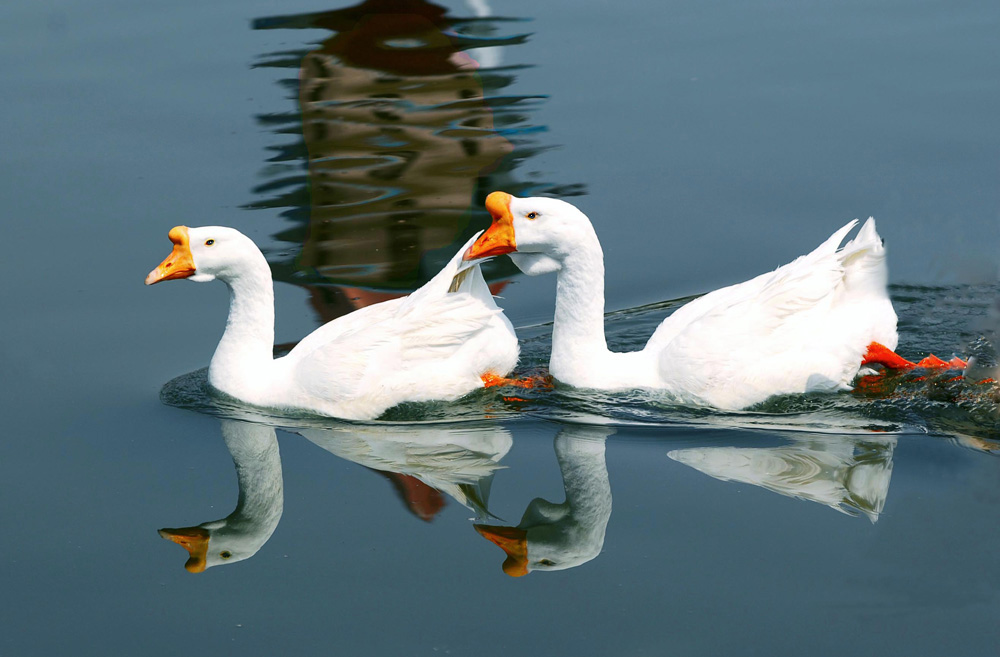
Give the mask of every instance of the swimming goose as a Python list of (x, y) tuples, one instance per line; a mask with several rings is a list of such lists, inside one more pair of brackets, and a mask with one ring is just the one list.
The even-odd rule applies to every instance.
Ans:
[(464, 255), (469, 260), (508, 253), (515, 264), (528, 276), (556, 272), (557, 288), (549, 373), (557, 380), (575, 387), (618, 390), (642, 388), (662, 390), (678, 402), (739, 410), (778, 394), (847, 390), (864, 362), (885, 364), (897, 343), (896, 316), (888, 296), (885, 250), (871, 217), (852, 240), (840, 246), (857, 221), (850, 222), (811, 252), (771, 272), (742, 283), (716, 290), (686, 304), (662, 322), (641, 352), (619, 353), (608, 350), (604, 330), (604, 265), (602, 249), (590, 220), (573, 205), (553, 198), (518, 198), (496, 191), (486, 199), (493, 223)]
[(209, 366), (208, 381), (212, 387), (243, 402), (262, 407), (304, 411), (354, 420), (372, 419), (398, 403), (435, 400), (454, 400), (487, 384), (501, 383), (517, 362), (518, 346), (511, 324), (496, 305), (477, 264), (461, 261), (470, 241), (432, 280), (408, 296), (366, 307), (322, 325), (281, 358), (273, 358), (274, 324), (273, 284), (270, 269), (262, 253), (250, 239), (235, 229), (215, 226), (192, 228), (177, 226), (168, 233), (174, 250), (145, 280), (147, 285), (183, 277), (199, 283), (219, 279), (230, 288), (230, 308), (226, 328)]

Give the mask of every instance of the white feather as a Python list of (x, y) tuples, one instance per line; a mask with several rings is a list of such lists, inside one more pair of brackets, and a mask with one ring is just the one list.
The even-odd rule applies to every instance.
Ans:
[(463, 263), (462, 256), (476, 237), (471, 238), (433, 279), (409, 296), (366, 307), (325, 324), (304, 339), (283, 358), (271, 358), (274, 332), (273, 286), (268, 265), (253, 241), (233, 229), (221, 227), (189, 228), (190, 250), (198, 275), (207, 280), (218, 277), (231, 288), (231, 304), (226, 330), (209, 367), (209, 382), (215, 388), (246, 403), (269, 408), (301, 410), (348, 419), (373, 419), (400, 402), (455, 399), (483, 386), (481, 374), (505, 375), (513, 369), (518, 355), (517, 340), (510, 323), (495, 304), (477, 263)]
[(655, 330), (642, 352), (620, 353), (608, 351), (604, 337), (603, 252), (588, 218), (572, 205), (553, 198), (511, 198), (509, 205), (518, 253), (558, 260), (558, 284), (550, 371), (555, 378), (573, 386), (606, 389), (648, 388), (662, 390), (685, 402), (739, 410), (777, 394), (847, 389), (858, 372), (867, 346), (875, 340), (892, 349), (897, 345), (896, 316), (887, 293), (885, 251), (872, 219), (867, 220), (853, 240), (841, 245), (858, 220), (849, 222), (809, 253), (769, 273), (709, 293), (681, 307)]

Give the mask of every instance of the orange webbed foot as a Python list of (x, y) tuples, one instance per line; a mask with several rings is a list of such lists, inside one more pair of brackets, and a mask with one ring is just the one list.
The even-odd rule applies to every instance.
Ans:
[(503, 377), (488, 372), (480, 375), (485, 387), (508, 386), (530, 389), (537, 387), (548, 388), (552, 387), (551, 381), (547, 377), (537, 376), (525, 377), (520, 379)]
[(930, 354), (916, 364), (916, 367), (930, 369), (963, 369), (967, 367), (968, 362), (956, 356), (947, 362), (932, 354)]
[(908, 370), (916, 368), (927, 369), (963, 369), (967, 367), (968, 362), (956, 356), (947, 362), (932, 354), (915, 363), (908, 361), (878, 342), (871, 342), (862, 362), (862, 366), (873, 364), (879, 364), (889, 369), (902, 370)]
[(903, 358), (891, 350), (880, 343), (876, 342), (871, 342), (861, 364), (863, 366), (874, 364), (879, 364), (889, 369), (906, 370), (916, 367), (917, 365)]

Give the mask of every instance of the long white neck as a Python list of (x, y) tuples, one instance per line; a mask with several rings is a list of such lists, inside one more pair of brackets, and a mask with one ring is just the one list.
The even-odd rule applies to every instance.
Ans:
[(557, 279), (557, 288), (550, 363), (550, 371), (558, 379), (574, 384), (594, 360), (608, 353), (604, 329), (605, 298), (604, 293), (604, 267), (603, 252), (596, 236), (587, 235), (580, 248), (576, 248), (564, 258)]
[(266, 374), (273, 365), (274, 323), (274, 293), (270, 270), (261, 254), (258, 260), (251, 261), (251, 265), (235, 274), (219, 278), (227, 284), (230, 292), (230, 308), (225, 331), (212, 359), (209, 369), (209, 382), (215, 387), (230, 394), (243, 397), (255, 386), (267, 385)]

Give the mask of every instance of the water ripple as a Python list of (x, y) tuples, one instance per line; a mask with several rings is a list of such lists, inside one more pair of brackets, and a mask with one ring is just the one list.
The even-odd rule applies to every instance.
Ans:
[[(411, 403), (392, 408), (378, 420), (393, 423), (450, 423), (489, 420), (515, 421), (519, 418), (542, 418), (560, 422), (613, 425), (684, 426), (802, 431), (818, 433), (929, 433), (949, 436), (968, 446), (987, 451), (1000, 451), (1000, 386), (954, 372), (934, 373), (915, 371), (859, 379), (854, 391), (832, 394), (786, 395), (775, 397), (744, 411), (734, 412), (677, 404), (654, 391), (613, 392), (577, 389), (557, 384), (552, 388), (481, 390), (453, 403)], [(892, 293), (900, 314), (901, 351), (912, 356), (925, 354), (914, 345), (954, 345), (959, 353), (976, 355), (985, 365), (995, 365), (996, 360), (989, 332), (979, 320), (985, 320), (1000, 286), (953, 288), (895, 288)], [(294, 416), (250, 408), (210, 391), (204, 369), (172, 380), (161, 392), (163, 403), (219, 416), (284, 425), (328, 426), (341, 421), (309, 415)], [(607, 317), (609, 345), (616, 350), (639, 349), (657, 324), (689, 299), (679, 299), (611, 313)], [(521, 328), (522, 354), (518, 376), (545, 376), (551, 329), (550, 324)], [(938, 309), (934, 323), (919, 320), (928, 309)], [(967, 309), (967, 313), (939, 312), (959, 305)]]

